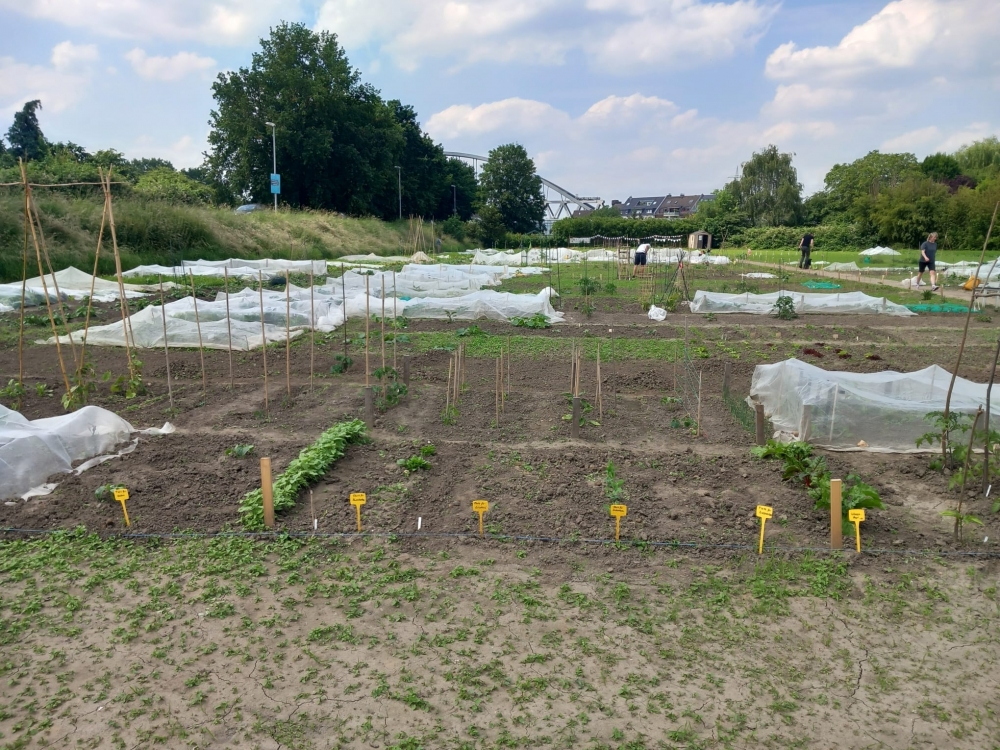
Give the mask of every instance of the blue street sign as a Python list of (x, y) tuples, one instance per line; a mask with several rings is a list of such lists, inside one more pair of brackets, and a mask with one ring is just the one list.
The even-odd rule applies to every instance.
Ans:
[(280, 184), (280, 174), (271, 174), (270, 179), (271, 193), (276, 195), (281, 193)]

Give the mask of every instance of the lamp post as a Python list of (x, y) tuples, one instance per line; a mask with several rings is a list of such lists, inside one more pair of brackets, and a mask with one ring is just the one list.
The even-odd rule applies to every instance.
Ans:
[(400, 221), (402, 218), (402, 212), (401, 189), (401, 166), (394, 166), (397, 171), (398, 191), (399, 217)]
[[(276, 173), (276, 124), (272, 122), (265, 122), (265, 125), (272, 128), (272, 156), (273, 158), (272, 173)], [(278, 194), (274, 192), (274, 211), (277, 212)]]
[(451, 187), (453, 188), (453, 214), (457, 214), (457, 198), (456, 185), (452, 183)]

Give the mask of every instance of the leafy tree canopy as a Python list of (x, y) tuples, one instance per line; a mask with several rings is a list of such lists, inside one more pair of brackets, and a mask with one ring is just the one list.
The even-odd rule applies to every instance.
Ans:
[(801, 186), (797, 178), (797, 172), (792, 163), (792, 154), (779, 152), (776, 146), (770, 145), (767, 149), (754, 153), (750, 160), (743, 164), (741, 176), (726, 187), (731, 193), (737, 209), (746, 214), (752, 226), (775, 226), (799, 223), (802, 211)]
[(535, 166), (524, 147), (518, 144), (507, 144), (492, 149), (480, 175), (480, 216), (485, 222), (484, 211), (487, 206), (496, 210), (503, 225), (509, 231), (520, 233), (530, 233), (538, 230), (544, 217), (545, 203), (541, 180), (535, 172)]
[(965, 175), (972, 177), (979, 181), (1000, 177), (1000, 141), (996, 136), (992, 136), (963, 147), (956, 152), (955, 157)]
[(935, 153), (924, 158), (920, 165), (921, 171), (929, 177), (938, 182), (946, 182), (960, 175), (962, 170), (958, 160), (953, 156), (942, 153)]
[(48, 150), (48, 144), (42, 132), (37, 116), (37, 112), (42, 106), (40, 100), (33, 100), (24, 104), (23, 108), (15, 113), (13, 122), (7, 132), (6, 137), (13, 155), (26, 160), (38, 160), (45, 156)]

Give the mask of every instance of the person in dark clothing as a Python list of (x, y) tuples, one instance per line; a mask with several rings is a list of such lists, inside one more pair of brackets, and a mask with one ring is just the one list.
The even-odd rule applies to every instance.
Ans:
[(918, 273), (915, 286), (919, 287), (922, 276), (925, 270), (929, 271), (931, 283), (931, 291), (937, 291), (939, 288), (937, 281), (935, 260), (937, 247), (937, 233), (931, 233), (925, 242), (920, 245), (920, 257), (918, 267)]
[(801, 255), (798, 267), (808, 269), (811, 267), (811, 252), (814, 246), (814, 236), (807, 232), (803, 236), (799, 243), (799, 247)]

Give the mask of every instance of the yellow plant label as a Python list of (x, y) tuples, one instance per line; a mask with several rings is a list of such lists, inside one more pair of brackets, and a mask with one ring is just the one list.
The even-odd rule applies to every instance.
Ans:
[(773, 508), (769, 506), (761, 505), (756, 506), (756, 517), (763, 519), (768, 519), (772, 518), (773, 514)]
[(357, 506), (365, 505), (366, 501), (366, 493), (350, 493), (350, 504)]
[(119, 502), (123, 502), (129, 499), (129, 491), (125, 488), (116, 488), (113, 492), (114, 499)]
[(627, 513), (627, 506), (623, 504), (614, 504), (610, 506), (610, 516), (617, 518), (626, 517)]
[(477, 500), (472, 502), (472, 511), (481, 513), (484, 512), (488, 512), (489, 508), (489, 502), (485, 500)]
[(848, 511), (848, 518), (850, 522), (860, 522), (865, 521), (865, 509), (852, 509)]

